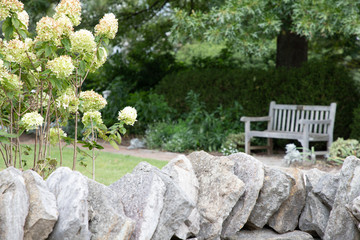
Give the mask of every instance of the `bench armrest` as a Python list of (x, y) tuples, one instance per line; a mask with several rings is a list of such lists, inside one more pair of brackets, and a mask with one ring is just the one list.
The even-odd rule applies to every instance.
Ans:
[(312, 124), (330, 124), (331, 122), (331, 120), (314, 120), (300, 119), (299, 122), (301, 124), (307, 125)]
[(271, 119), (271, 117), (270, 116), (256, 117), (246, 117), (244, 116), (240, 118), (240, 121), (245, 122), (253, 122), (266, 121), (270, 121)]

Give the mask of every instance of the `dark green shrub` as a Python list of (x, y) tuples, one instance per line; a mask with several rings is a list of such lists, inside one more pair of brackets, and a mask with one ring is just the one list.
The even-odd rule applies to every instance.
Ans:
[(161, 148), (168, 151), (182, 152), (187, 150), (198, 149), (209, 151), (214, 151), (219, 150), (222, 144), (229, 133), (237, 133), (243, 131), (243, 125), (239, 120), (242, 115), (242, 108), (236, 101), (232, 106), (227, 108), (219, 107), (212, 112), (205, 111), (205, 104), (199, 101), (199, 95), (189, 91), (186, 98), (186, 102), (189, 107), (190, 111), (176, 121), (164, 122), (158, 122), (151, 125), (146, 132), (146, 140), (149, 148)]
[(351, 138), (355, 139), (360, 140), (360, 104), (358, 107), (354, 109), (353, 116), (353, 120), (350, 126), (351, 132), (350, 138)]
[(185, 103), (185, 96), (191, 90), (199, 94), (200, 98), (205, 104), (205, 109), (210, 112), (214, 111), (220, 104), (225, 108), (232, 105), (234, 101), (238, 101), (243, 108), (244, 115), (251, 116), (258, 116), (267, 115), (270, 101), (275, 101), (279, 103), (292, 104), (328, 105), (332, 102), (337, 102), (337, 109), (335, 125), (335, 138), (339, 136), (346, 137), (350, 136), (350, 130), (349, 126), (352, 122), (353, 110), (357, 105), (359, 94), (354, 82), (349, 75), (347, 70), (343, 67), (332, 62), (320, 61), (311, 61), (300, 68), (287, 69), (283, 68), (265, 70), (257, 69), (195, 69), (187, 70), (171, 74), (162, 79), (162, 80), (155, 90), (159, 93), (164, 94), (169, 105), (177, 109), (181, 112), (189, 111), (189, 107)]

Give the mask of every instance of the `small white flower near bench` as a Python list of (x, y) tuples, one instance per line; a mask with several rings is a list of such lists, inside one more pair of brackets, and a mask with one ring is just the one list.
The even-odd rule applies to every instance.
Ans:
[[(241, 117), (241, 121), (245, 122), (245, 151), (248, 155), (252, 149), (266, 149), (270, 155), (273, 147), (272, 138), (283, 139), (291, 139), (298, 140), (301, 144), (304, 150), (309, 149), (309, 142), (316, 141), (326, 141), (328, 149), (333, 141), (333, 134), (336, 109), (336, 103), (332, 103), (328, 106), (296, 105), (276, 104), (276, 102), (272, 101), (269, 108), (269, 115), (264, 117)], [(267, 130), (263, 131), (251, 130), (250, 125), (251, 122), (258, 122), (261, 121), (267, 121), (268, 125)], [(251, 146), (250, 143), (252, 137), (257, 137), (268, 138), (268, 142), (267, 146)], [(320, 155), (329, 153), (326, 151), (319, 151), (314, 154)]]

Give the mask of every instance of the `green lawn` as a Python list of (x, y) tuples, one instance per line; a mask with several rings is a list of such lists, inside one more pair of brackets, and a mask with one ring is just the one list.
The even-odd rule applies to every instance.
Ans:
[[(100, 151), (98, 156), (96, 159), (96, 165), (95, 180), (106, 185), (109, 185), (119, 179), (127, 173), (130, 173), (137, 164), (143, 161), (145, 161), (159, 168), (161, 168), (167, 164), (167, 161), (162, 161), (150, 159), (135, 157), (131, 156), (105, 152)], [(82, 166), (79, 164), (77, 164), (76, 170), (80, 172), (90, 178), (91, 178), (92, 166), (92, 162), (90, 158), (86, 158), (82, 160), (87, 164), (87, 167)], [(63, 166), (72, 167), (73, 152), (72, 148), (66, 147), (63, 151)], [(27, 165), (24, 169), (32, 168), (33, 162), (33, 156), (31, 151), (29, 156), (23, 156), (23, 160), (27, 160)], [(60, 157), (58, 148), (52, 148), (51, 153), (51, 158), (56, 158), (59, 162)], [(0, 168), (4, 169), (5, 165), (0, 157)], [(78, 160), (83, 156), (78, 154)]]

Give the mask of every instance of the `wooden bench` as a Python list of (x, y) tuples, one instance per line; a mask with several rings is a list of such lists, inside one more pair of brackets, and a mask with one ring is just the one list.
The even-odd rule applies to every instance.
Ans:
[[(269, 115), (264, 117), (241, 117), (241, 121), (245, 122), (245, 153), (250, 154), (250, 149), (266, 149), (270, 155), (273, 147), (272, 138), (283, 139), (293, 139), (299, 141), (305, 152), (309, 147), (309, 142), (314, 141), (326, 141), (328, 149), (333, 141), (333, 134), (336, 109), (336, 103), (331, 103), (330, 106), (293, 105), (277, 104), (273, 101), (271, 101), (269, 109)], [(251, 122), (258, 122), (261, 121), (268, 121), (267, 130), (263, 131), (251, 130), (250, 125)], [(251, 146), (250, 143), (252, 137), (257, 137), (268, 138), (267, 146)], [(314, 154), (320, 155), (327, 154), (327, 151), (319, 151)]]

